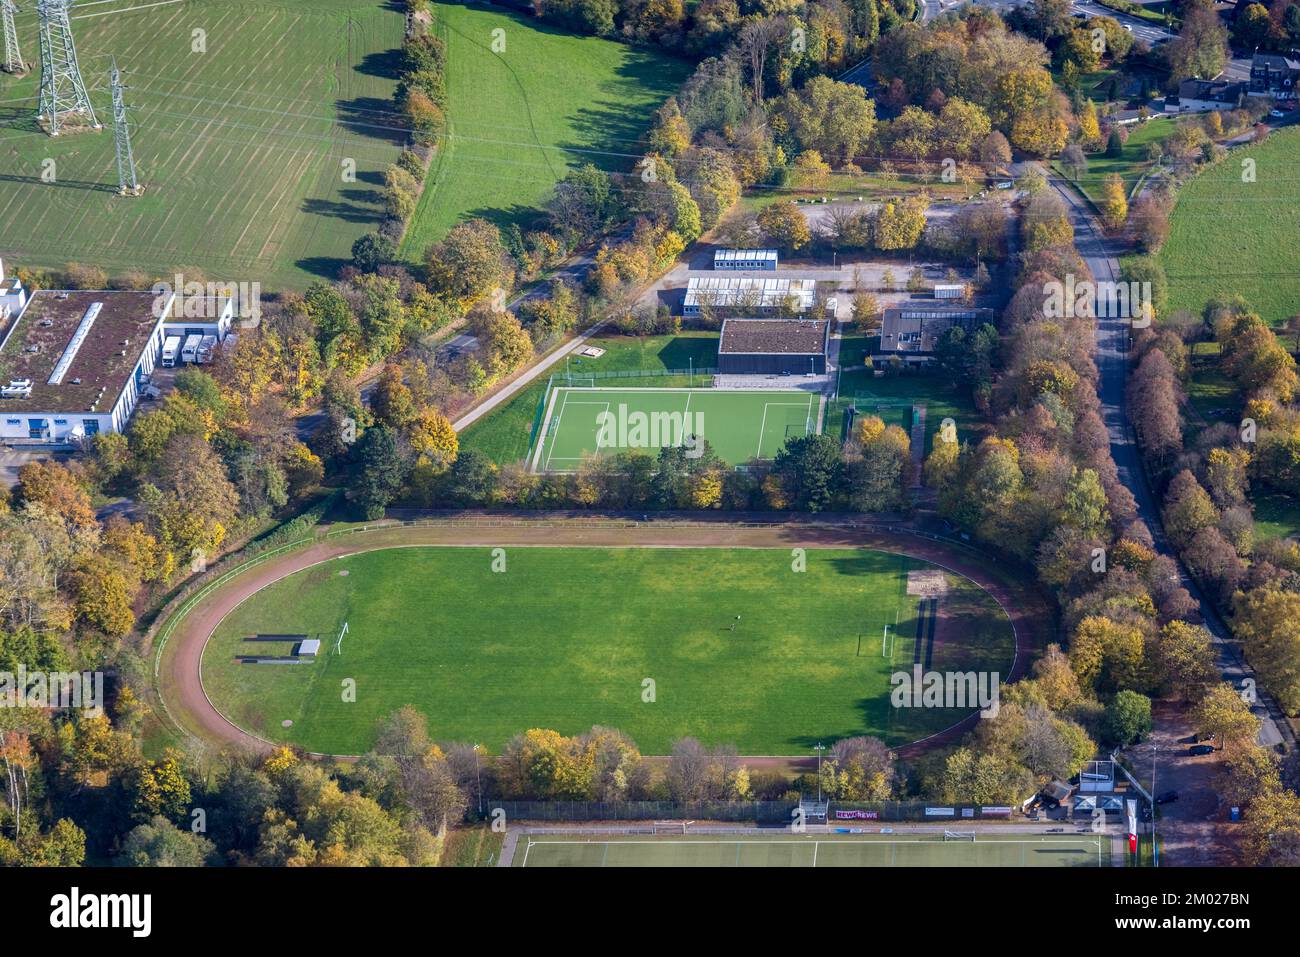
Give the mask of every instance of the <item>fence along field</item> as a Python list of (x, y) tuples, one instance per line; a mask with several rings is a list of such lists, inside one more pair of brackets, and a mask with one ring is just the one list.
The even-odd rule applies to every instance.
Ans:
[[(349, 259), (352, 241), (382, 221), (382, 171), (395, 160), (405, 139), (391, 101), (404, 20), (398, 9), (368, 0), (192, 0), (144, 9), (130, 0), (74, 6), (71, 20), (83, 74), (104, 131), (50, 138), (36, 128), (38, 34), (33, 2), (16, 19), (22, 53), (32, 69), (23, 78), (0, 77), (0, 219), (5, 225), (6, 255), (17, 265), (60, 266), (70, 261), (99, 265), (116, 274), (132, 268), (163, 276), (178, 268), (218, 281), (258, 281), (300, 288)], [(107, 74), (114, 54), (123, 71), (135, 159), (146, 193), (138, 198), (118, 198)], [(343, 161), (356, 161), (356, 182), (344, 181)], [(55, 182), (40, 179), (47, 160), (54, 162)]]
[(576, 833), (521, 836), (511, 864), (518, 867), (685, 866), (716, 867), (963, 867), (1096, 867), (1110, 864), (1111, 837), (1102, 834), (1046, 835), (979, 831), (973, 840), (944, 840), (944, 832), (809, 836), (692, 834), (688, 833), (680, 837), (650, 836), (591, 839)]

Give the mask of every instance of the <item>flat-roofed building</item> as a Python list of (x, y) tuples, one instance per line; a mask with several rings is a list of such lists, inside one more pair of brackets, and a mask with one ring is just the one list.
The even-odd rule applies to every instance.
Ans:
[(720, 374), (759, 374), (820, 375), (825, 373), (830, 324), (827, 320), (785, 319), (725, 319), (722, 325), (719, 346), (718, 370)]
[(0, 439), (15, 443), (62, 444), (108, 431), (123, 432), (159, 359), (164, 339), (163, 320), (172, 303), (167, 297), (159, 308), (154, 293), (131, 291), (37, 291), (33, 292), (0, 344)]
[(932, 360), (940, 337), (951, 327), (959, 326), (968, 332), (993, 320), (993, 310), (953, 304), (943, 304), (933, 301), (917, 301), (885, 309), (882, 317), (880, 343), (869, 359), (875, 367), (882, 367), (892, 361), (901, 360), (910, 364), (923, 364)]
[(731, 271), (750, 270), (775, 271), (778, 267), (778, 249), (754, 249), (720, 248), (715, 250), (713, 265), (714, 270)]
[(734, 276), (690, 277), (683, 304), (683, 315), (687, 317), (699, 316), (703, 309), (741, 310), (749, 316), (776, 313), (787, 307), (797, 312), (806, 312), (814, 306), (816, 281), (810, 278), (777, 278)]

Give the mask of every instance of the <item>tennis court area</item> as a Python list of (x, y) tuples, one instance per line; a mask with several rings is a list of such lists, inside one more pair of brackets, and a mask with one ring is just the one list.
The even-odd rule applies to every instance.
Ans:
[(554, 388), (546, 400), (545, 413), (529, 461), (533, 471), (575, 472), (585, 458), (638, 449), (654, 454), (664, 447), (686, 444), (688, 437), (702, 437), (727, 464), (734, 465), (774, 458), (788, 439), (821, 431), (824, 401), (822, 395), (794, 390), (757, 391), (679, 388), (610, 388), (565, 386)]
[(771, 835), (642, 835), (616, 837), (575, 834), (520, 835), (514, 854), (513, 866), (538, 867), (1094, 867), (1110, 865), (1111, 836), (1104, 834), (977, 833), (975, 837), (946, 838), (942, 833), (809, 834), (799, 835), (776, 831)]

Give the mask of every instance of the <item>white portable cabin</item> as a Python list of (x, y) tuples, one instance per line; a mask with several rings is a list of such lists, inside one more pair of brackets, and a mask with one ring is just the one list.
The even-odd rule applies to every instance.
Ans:
[(965, 286), (961, 284), (936, 284), (934, 287), (934, 297), (937, 299), (962, 299), (965, 295)]
[(197, 361), (197, 352), (203, 337), (197, 334), (193, 334), (186, 337), (181, 353), (181, 359), (182, 363), (193, 363)]
[(164, 367), (174, 367), (177, 363), (182, 345), (182, 337), (178, 335), (168, 335), (164, 342), (161, 358), (161, 365)]
[(752, 270), (775, 271), (778, 266), (778, 251), (774, 249), (751, 249), (721, 248), (715, 250), (713, 266), (714, 270)]

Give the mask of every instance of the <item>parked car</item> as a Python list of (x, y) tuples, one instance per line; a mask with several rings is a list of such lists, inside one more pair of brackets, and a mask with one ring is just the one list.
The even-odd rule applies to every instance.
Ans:
[(1192, 746), (1188, 750), (1189, 756), (1198, 756), (1212, 754), (1215, 750), (1212, 745), (1200, 744)]
[(1178, 800), (1178, 793), (1175, 789), (1161, 793), (1155, 797), (1155, 804), (1171, 803)]
[(1286, 115), (1282, 110), (1276, 109), (1271, 109), (1269, 115), (1270, 117), (1275, 118), (1282, 118)]

